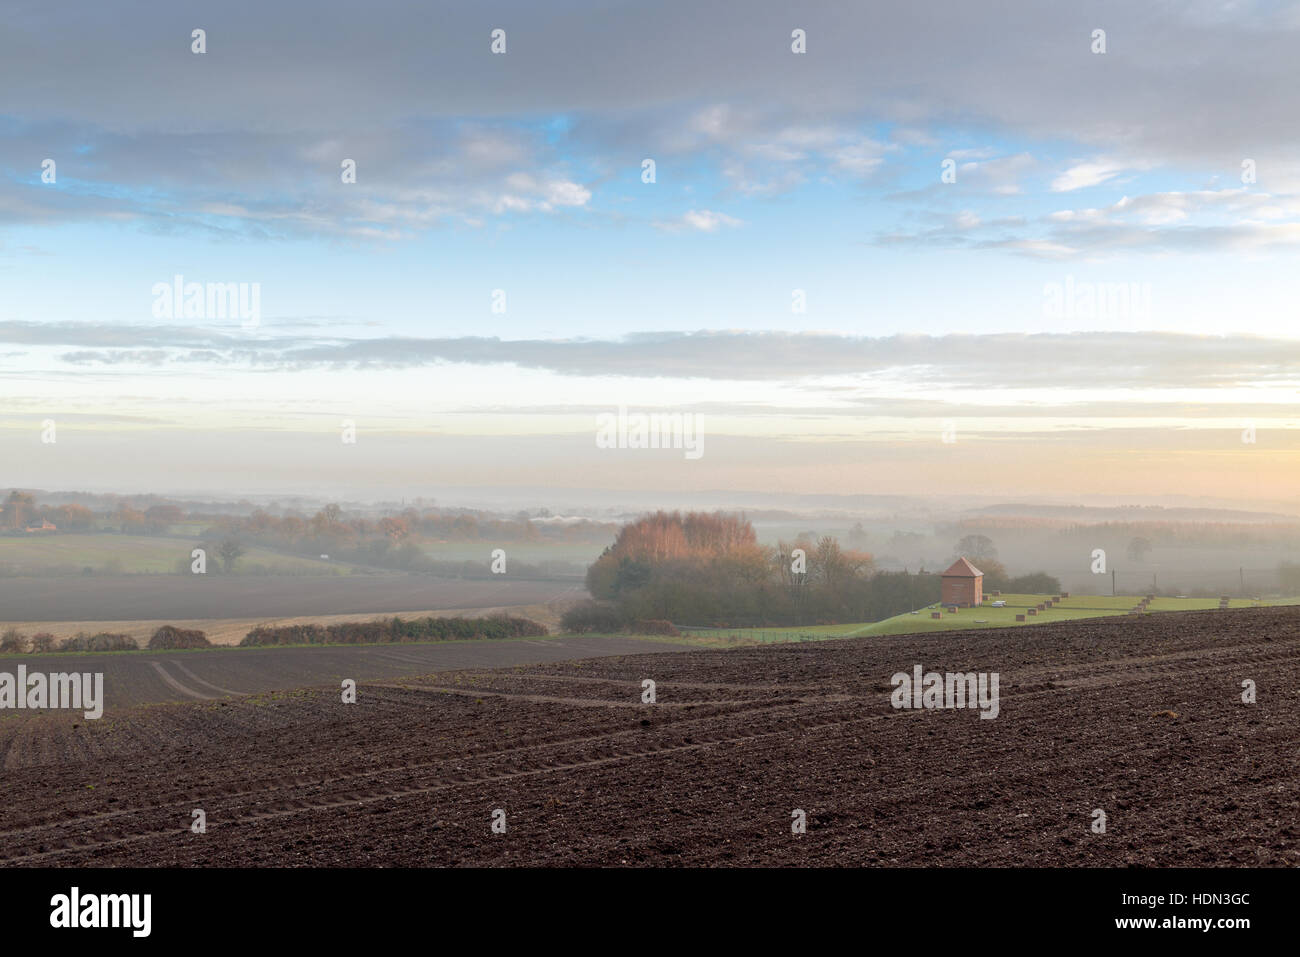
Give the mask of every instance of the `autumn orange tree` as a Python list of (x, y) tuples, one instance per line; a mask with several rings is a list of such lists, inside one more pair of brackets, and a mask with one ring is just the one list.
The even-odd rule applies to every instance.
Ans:
[(614, 542), (588, 570), (587, 583), (592, 596), (611, 604), (626, 619), (666, 619), (685, 623), (722, 622), (734, 624), (861, 620), (869, 606), (867, 594), (875, 565), (869, 553), (842, 548), (832, 536), (780, 544), (774, 548), (760, 544), (751, 523), (742, 514), (658, 511), (622, 526)]

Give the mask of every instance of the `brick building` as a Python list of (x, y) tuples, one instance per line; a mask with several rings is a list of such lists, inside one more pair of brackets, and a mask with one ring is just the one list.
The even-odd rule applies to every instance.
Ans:
[(949, 606), (976, 607), (982, 604), (982, 585), (983, 573), (969, 562), (965, 557), (960, 557), (942, 574), (941, 585), (942, 604)]

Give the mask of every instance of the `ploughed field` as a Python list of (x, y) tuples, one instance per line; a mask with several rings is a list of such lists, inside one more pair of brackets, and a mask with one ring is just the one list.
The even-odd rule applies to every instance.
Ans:
[[(547, 661), (665, 650), (675, 647), (656, 640), (621, 636), (586, 636), (559, 635), (533, 638), (457, 640), (339, 646), (278, 646), (157, 652), (145, 650), (124, 653), (94, 654), (64, 653), (0, 657), (0, 674), (17, 675), (19, 664), (29, 673), (103, 673), (105, 717), (89, 726), (91, 732), (106, 719), (129, 718), (128, 710), (137, 705), (229, 699), (330, 683), (336, 686), (348, 678), (358, 682), (468, 668), (494, 668)], [(56, 746), (48, 734), (37, 733), (41, 725), (23, 726), (13, 717), (26, 712), (0, 710), (0, 771), (17, 762), (30, 763), (19, 728), (34, 734), (30, 746)], [(78, 737), (58, 744), (55, 754), (66, 744), (74, 755)]]
[[(0, 718), (8, 750), (0, 785), (0, 865), (784, 865), (955, 866), (1300, 865), (1300, 609), (1291, 607), (1090, 619), (1042, 626), (561, 661), (361, 683), (356, 705), (342, 705), (337, 686), (128, 709), (95, 722), (61, 713)], [(978, 710), (895, 710), (890, 676), (919, 666), (937, 672), (998, 672), (999, 716), (985, 721)], [(190, 833), (193, 809), (206, 812), (207, 833)], [(656, 681), (657, 704), (641, 703), (644, 679)], [(793, 810), (806, 811), (807, 832), (791, 834)], [(1257, 685), (1257, 704), (1241, 702), (1244, 679)], [(1106, 812), (1106, 833), (1093, 833), (1094, 808)], [(491, 831), (495, 810), (505, 811), (506, 833)]]

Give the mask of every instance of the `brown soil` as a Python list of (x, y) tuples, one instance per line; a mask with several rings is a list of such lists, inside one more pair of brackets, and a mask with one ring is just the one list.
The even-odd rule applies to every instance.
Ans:
[[(363, 683), (355, 705), (342, 705), (336, 689), (301, 690), (192, 704), (144, 706), (95, 723), (59, 714), (0, 718), (6, 770), (0, 784), (0, 865), (801, 865), (1296, 866), (1300, 860), (1300, 607), (1089, 620), (1022, 628), (596, 659)], [(1001, 677), (1001, 716), (981, 721), (977, 712), (893, 710), (889, 677), (916, 664), (935, 671), (997, 671)], [(641, 681), (656, 681), (658, 704), (640, 704)], [(195, 807), (207, 812), (207, 834), (188, 831)], [(791, 811), (806, 811), (807, 834), (791, 835)], [(1241, 681), (1257, 683), (1258, 704), (1241, 703)], [(492, 811), (506, 810), (507, 833), (491, 833)], [(1107, 812), (1106, 834), (1090, 831), (1094, 808)]]

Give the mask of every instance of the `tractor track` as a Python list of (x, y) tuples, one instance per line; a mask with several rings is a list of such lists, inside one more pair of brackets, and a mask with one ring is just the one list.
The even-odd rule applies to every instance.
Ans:
[[(454, 762), (479, 762), (504, 759), (544, 749), (599, 745), (610, 740), (645, 734), (640, 729), (624, 728), (599, 734), (526, 741), (510, 748), (484, 752), (450, 752), (434, 759), (329, 776), (296, 775), (271, 777), (237, 790), (198, 788), (150, 804), (31, 824), (21, 828), (0, 830), (0, 841), (8, 841), (53, 828), (74, 827), (177, 806), (199, 800), (188, 796), (201, 792), (203, 802), (262, 797), (280, 790), (321, 788), (386, 775), (438, 768)], [(703, 700), (676, 703), (677, 708), (724, 708), (728, 710), (677, 719), (664, 729), (675, 731), (685, 725), (724, 721), (741, 713), (751, 720), (785, 714), (794, 716), (810, 707), (828, 704), (847, 705), (856, 700), (880, 708), (870, 714), (851, 713), (814, 727), (832, 727), (851, 721), (885, 720), (908, 717), (915, 712), (898, 712), (878, 707), (888, 694), (880, 692), (855, 699), (845, 695), (831, 695), (813, 699)], [(456, 688), (378, 682), (362, 686), (363, 690), (378, 689), (425, 694), (449, 694), (463, 697), (488, 696), (526, 703), (556, 703), (582, 707), (626, 707), (628, 702), (593, 699), (565, 699)], [(1125, 671), (1110, 675), (1111, 681), (1091, 689), (1143, 683), (1189, 674), (1199, 674), (1203, 670), (1195, 660), (1182, 665), (1172, 661), (1151, 672)], [(1018, 682), (1004, 685), (1001, 698), (1012, 702), (1053, 697), (1062, 691), (1084, 688), (1068, 682), (1053, 687), (1020, 687)], [(733, 739), (737, 741), (808, 730), (802, 725), (796, 724)], [(420, 707), (419, 702), (377, 698), (382, 703)], [(587, 762), (557, 764), (557, 771), (585, 766)], [(781, 686), (729, 685), (730, 688), (774, 689)], [(482, 780), (504, 780), (514, 775), (509, 773)], [(645, 755), (661, 754), (665, 748), (650, 748)], [(0, 864), (25, 858), (11, 859), (0, 852)], [(719, 685), (698, 683), (696, 687), (715, 688)], [(605, 684), (606, 679), (577, 679)], [(611, 757), (595, 761), (593, 766), (615, 759)], [(637, 704), (638, 709), (665, 707)], [(457, 784), (442, 782), (434, 790)], [(694, 750), (698, 745), (693, 744), (681, 750)], [(631, 752), (625, 757), (634, 757), (642, 752)], [(681, 682), (667, 686), (684, 687)]]
[[(583, 675), (554, 674), (555, 663), (359, 683), (358, 704), (341, 708), (335, 688), (264, 700), (242, 697), (133, 712), (112, 735), (51, 740), (45, 716), (29, 716), (3, 741), (4, 776), (0, 778), (0, 864), (369, 863), (833, 863), (1130, 865), (1139, 863), (1300, 865), (1300, 770), (1293, 758), (1300, 738), (1300, 609), (1269, 609), (1213, 616), (1167, 614), (1101, 624), (1092, 619), (992, 635), (959, 632), (910, 642), (855, 639), (811, 647), (752, 648), (583, 661)], [(1000, 716), (891, 708), (889, 675), (917, 664), (941, 670), (1000, 671)], [(487, 838), (486, 802), (507, 802), (522, 823), (509, 842)], [(1101, 805), (1114, 817), (1114, 838), (1089, 839), (1086, 815)], [(790, 807), (809, 808), (809, 841), (790, 842)], [(183, 669), (172, 677), (204, 695), (225, 690)], [(655, 679), (660, 703), (639, 702), (643, 676)], [(207, 835), (188, 832), (193, 808), (207, 813)], [(1242, 678), (1258, 682), (1258, 704), (1240, 701)]]

